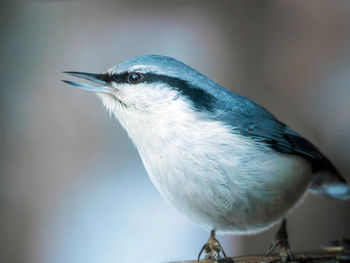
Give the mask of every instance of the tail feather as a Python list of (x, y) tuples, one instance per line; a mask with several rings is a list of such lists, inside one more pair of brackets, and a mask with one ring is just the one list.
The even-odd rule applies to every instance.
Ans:
[(346, 183), (345, 179), (338, 174), (335, 174), (329, 171), (321, 171), (314, 174), (310, 185), (309, 190), (312, 193), (324, 195), (331, 198), (339, 200), (343, 200), (350, 199), (350, 186)]
[(324, 195), (331, 198), (339, 200), (343, 200), (350, 199), (350, 188), (348, 185), (341, 183), (337, 184), (326, 184), (321, 187), (317, 189), (310, 189), (309, 191), (313, 193), (318, 194)]

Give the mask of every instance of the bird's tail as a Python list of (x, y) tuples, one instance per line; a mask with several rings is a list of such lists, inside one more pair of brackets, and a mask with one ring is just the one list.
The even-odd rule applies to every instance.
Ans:
[(345, 179), (338, 174), (328, 171), (319, 171), (313, 175), (309, 189), (310, 192), (312, 193), (324, 195), (331, 198), (339, 200), (343, 200), (350, 199), (350, 187), (347, 183)]

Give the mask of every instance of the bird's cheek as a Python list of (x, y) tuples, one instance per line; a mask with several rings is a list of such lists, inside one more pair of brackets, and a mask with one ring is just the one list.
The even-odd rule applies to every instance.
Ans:
[(119, 89), (113, 92), (113, 96), (125, 104), (130, 106), (135, 104), (138, 100), (134, 93), (127, 89)]

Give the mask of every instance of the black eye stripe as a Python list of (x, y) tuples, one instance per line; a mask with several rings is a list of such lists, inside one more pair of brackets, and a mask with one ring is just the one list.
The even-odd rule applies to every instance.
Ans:
[(112, 82), (119, 83), (128, 83), (132, 85), (136, 83), (129, 83), (129, 78), (132, 74), (139, 74), (142, 78), (140, 82), (153, 83), (165, 83), (171, 88), (179, 91), (180, 92), (193, 102), (194, 106), (201, 109), (205, 109), (209, 111), (214, 111), (213, 105), (215, 104), (216, 98), (212, 95), (201, 89), (192, 85), (186, 81), (179, 78), (162, 75), (155, 74), (151, 73), (146, 73), (144, 74), (136, 72), (125, 72), (118, 74), (111, 74), (107, 73), (100, 76), (99, 79), (108, 83)]
[(126, 73), (116, 74), (109, 74), (111, 73), (100, 74), (100, 75), (98, 79), (104, 81), (108, 83), (114, 82), (119, 83), (127, 83), (127, 81), (129, 73), (125, 72)]
[(136, 84), (144, 80), (144, 75), (140, 73), (136, 72), (130, 72), (132, 73), (126, 72), (122, 72), (124, 73), (116, 74), (112, 74), (108, 73), (102, 74), (97, 78), (108, 83), (114, 82), (117, 83), (125, 83)]
[(182, 79), (176, 77), (172, 77), (164, 75), (160, 75), (151, 73), (146, 73), (144, 76), (144, 81), (147, 83), (164, 83), (168, 85), (172, 89), (176, 90), (180, 92), (192, 102), (195, 107), (201, 110), (214, 111), (214, 107), (216, 100), (214, 96), (202, 89), (193, 85), (186, 81)]

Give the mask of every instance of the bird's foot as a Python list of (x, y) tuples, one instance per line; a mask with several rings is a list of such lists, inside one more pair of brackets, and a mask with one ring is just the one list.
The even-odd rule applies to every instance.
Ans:
[(278, 251), (282, 262), (289, 262), (293, 261), (293, 258), (292, 253), (289, 246), (287, 230), (286, 229), (286, 221), (285, 218), (282, 222), (274, 240), (271, 243), (268, 249), (268, 255), (271, 255), (278, 247), (279, 249)]
[(272, 241), (268, 249), (268, 255), (270, 255), (279, 247), (278, 252), (281, 258), (281, 261), (284, 262), (289, 262), (293, 261), (293, 258), (292, 253), (289, 246), (288, 240), (280, 240), (276, 239)]
[[(220, 243), (219, 242), (215, 237), (215, 232), (216, 231), (212, 230), (209, 238), (207, 242), (202, 248), (198, 256), (198, 262), (200, 259), (201, 255), (204, 250), (205, 254), (206, 252), (205, 259), (210, 259), (219, 262), (225, 261), (223, 260), (228, 258), (227, 257)], [(222, 253), (222, 257), (221, 255)]]

